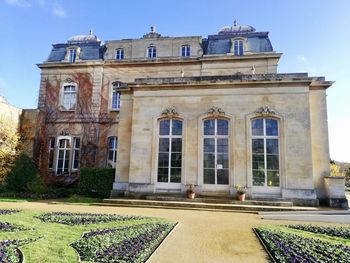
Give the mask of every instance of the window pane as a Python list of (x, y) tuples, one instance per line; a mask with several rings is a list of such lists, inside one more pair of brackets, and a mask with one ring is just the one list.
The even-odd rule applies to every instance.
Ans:
[(182, 159), (182, 154), (180, 153), (172, 153), (171, 156), (171, 167), (180, 167), (181, 169)]
[(269, 154), (277, 154), (279, 153), (278, 146), (278, 139), (266, 139), (266, 152)]
[(159, 152), (169, 152), (169, 138), (160, 138), (159, 141)]
[(49, 165), (48, 163), (49, 169), (51, 169), (53, 168), (54, 158), (54, 152), (55, 151), (51, 150), (49, 152)]
[(114, 157), (114, 151), (112, 150), (110, 150), (108, 155), (108, 159), (109, 163), (113, 163), (115, 158)]
[(228, 184), (229, 182), (228, 174), (228, 170), (226, 169), (219, 169), (221, 170), (217, 170), (217, 184)]
[(167, 153), (159, 153), (158, 160), (158, 167), (168, 167), (169, 165), (169, 154)]
[(74, 153), (73, 170), (74, 169), (78, 169), (79, 161), (79, 150), (75, 150)]
[(180, 183), (181, 181), (181, 168), (171, 168), (170, 182), (176, 183)]
[(279, 168), (279, 160), (278, 155), (267, 155), (267, 169), (274, 170), (278, 170)]
[(228, 135), (228, 121), (226, 120), (218, 119), (217, 122), (217, 135)]
[(253, 155), (255, 153), (264, 153), (264, 139), (253, 139), (252, 142), (252, 151)]
[(213, 169), (204, 169), (204, 184), (215, 184), (215, 170)]
[(205, 153), (204, 156), (204, 168), (215, 168), (215, 155), (211, 153)]
[(172, 141), (172, 150), (173, 154), (175, 152), (177, 152), (181, 153), (182, 151), (182, 139), (180, 138), (173, 138)]
[(182, 121), (180, 120), (172, 120), (172, 135), (182, 135)]
[(169, 135), (170, 133), (170, 120), (164, 120), (160, 121), (160, 127), (159, 134), (162, 135)]
[(266, 119), (266, 135), (269, 136), (278, 136), (278, 121), (273, 119)]
[(74, 139), (74, 148), (80, 148), (80, 138), (76, 137)]
[(253, 186), (264, 186), (265, 184), (265, 175), (264, 170), (253, 170)]
[(54, 148), (55, 146), (55, 138), (50, 138), (50, 142), (49, 145), (50, 143), (50, 148)]
[(228, 153), (228, 139), (217, 139), (217, 152), (220, 153)]
[(280, 184), (279, 171), (269, 171), (268, 169), (267, 174), (267, 185), (272, 187), (275, 186), (273, 187), (278, 187)]
[(213, 138), (204, 138), (204, 152), (215, 152), (215, 139)]
[(262, 154), (253, 154), (252, 159), (252, 164), (254, 171), (255, 169), (258, 170), (264, 170), (265, 168), (264, 159), (264, 155)]
[(215, 135), (215, 120), (213, 119), (209, 119), (211, 120), (205, 120), (204, 123), (204, 135)]
[(227, 169), (229, 166), (228, 154), (218, 154), (217, 157), (217, 165), (222, 165), (222, 168)]
[(158, 182), (168, 182), (168, 168), (158, 168)]
[(263, 119), (256, 119), (252, 120), (252, 135), (255, 136), (262, 136), (264, 135), (263, 128)]

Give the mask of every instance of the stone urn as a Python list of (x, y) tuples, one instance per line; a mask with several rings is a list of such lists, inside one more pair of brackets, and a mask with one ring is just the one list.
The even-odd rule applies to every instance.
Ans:
[(326, 192), (329, 206), (331, 207), (338, 208), (348, 208), (348, 200), (346, 199), (345, 192), (345, 177), (341, 176), (326, 176), (325, 178), (324, 176)]

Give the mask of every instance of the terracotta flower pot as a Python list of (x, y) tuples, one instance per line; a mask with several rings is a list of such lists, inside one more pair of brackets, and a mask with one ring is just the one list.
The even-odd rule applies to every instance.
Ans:
[(237, 194), (237, 199), (240, 201), (245, 201), (246, 194), (245, 193), (243, 194)]
[(187, 192), (187, 198), (192, 199), (196, 198), (195, 197), (195, 192)]

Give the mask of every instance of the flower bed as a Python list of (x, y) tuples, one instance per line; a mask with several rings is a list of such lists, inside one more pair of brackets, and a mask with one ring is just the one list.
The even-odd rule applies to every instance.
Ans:
[(18, 209), (0, 209), (0, 215), (6, 215), (16, 213), (22, 211)]
[(175, 223), (149, 223), (130, 226), (92, 231), (86, 233), (77, 241), (70, 245), (78, 251), (78, 252), (82, 260), (86, 261), (103, 262), (145, 262), (154, 251), (175, 226)]
[(107, 214), (102, 214), (80, 213), (75, 213), (55, 212), (50, 213), (46, 213), (35, 217), (44, 222), (59, 223), (73, 226), (76, 225), (82, 225), (99, 223), (103, 223), (115, 221), (123, 221), (138, 220), (145, 219), (144, 217), (132, 216), (113, 215)]
[(13, 232), (20, 231), (29, 230), (31, 229), (27, 228), (17, 225), (6, 222), (0, 222), (0, 232)]
[(308, 238), (298, 234), (287, 233), (278, 229), (262, 228), (264, 227), (255, 229), (255, 230), (270, 253), (273, 258), (276, 262), (345, 262), (349, 262), (350, 254), (350, 247), (344, 245), (336, 244), (318, 239), (314, 238)]
[(18, 247), (32, 242), (38, 239), (36, 238), (27, 238), (29, 239), (13, 240), (6, 240), (0, 241), (0, 262), (9, 263), (15, 263), (22, 262), (23, 260), (21, 253), (18, 248)]
[(288, 228), (291, 228), (301, 230), (318, 234), (324, 234), (329, 236), (340, 237), (346, 239), (350, 239), (350, 228), (346, 227), (328, 227), (309, 225), (287, 225)]

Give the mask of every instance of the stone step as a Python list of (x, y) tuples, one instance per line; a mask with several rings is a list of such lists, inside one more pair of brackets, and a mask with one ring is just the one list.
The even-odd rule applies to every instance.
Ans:
[(168, 201), (150, 200), (130, 199), (120, 198), (118, 199), (104, 199), (102, 204), (97, 205), (116, 206), (143, 207), (146, 208), (161, 208), (184, 209), (210, 210), (233, 211), (251, 212), (268, 211), (314, 211), (318, 208), (310, 207), (286, 207), (282, 206), (260, 205), (246, 204), (244, 201), (239, 204), (215, 203), (208, 203), (198, 202), (198, 200), (190, 201)]
[(169, 196), (153, 195), (144, 196), (146, 200), (163, 201), (168, 201), (189, 202), (209, 203), (218, 204), (234, 204), (255, 205), (276, 206), (287, 207), (291, 207), (293, 206), (293, 202), (282, 201), (270, 200), (247, 200), (242, 203), (242, 202), (229, 197), (199, 197), (194, 199), (190, 199), (178, 196)]

